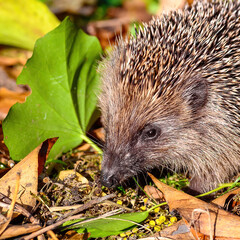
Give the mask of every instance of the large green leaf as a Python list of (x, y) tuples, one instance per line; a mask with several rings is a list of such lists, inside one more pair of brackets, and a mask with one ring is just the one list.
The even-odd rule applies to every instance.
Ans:
[(28, 84), (32, 90), (32, 94), (28, 97), (25, 103), (21, 104), (17, 103), (12, 107), (3, 123), (4, 140), (10, 152), (11, 157), (16, 160), (21, 159), (25, 156), (42, 142), (48, 138), (55, 137), (60, 137), (50, 152), (49, 158), (54, 158), (60, 154), (80, 144), (85, 136), (85, 132), (97, 116), (96, 111), (96, 105), (97, 99), (96, 95), (99, 83), (99, 77), (96, 71), (96, 65), (102, 50), (97, 38), (89, 36), (82, 31), (77, 29), (67, 18), (54, 30), (37, 41), (34, 50), (32, 58), (27, 62), (26, 66), (18, 78), (18, 84)]
[[(71, 221), (64, 223), (63, 227), (64, 226), (68, 229), (75, 229), (78, 233), (82, 233), (86, 232), (91, 233), (90, 237), (93, 238), (101, 237), (105, 237), (115, 235), (117, 235), (130, 229), (137, 225), (134, 223), (140, 223), (145, 220), (148, 216), (148, 211), (144, 211), (146, 212), (140, 212), (121, 214), (110, 217), (109, 217), (102, 219), (96, 219), (89, 222), (81, 223), (82, 222), (76, 223), (72, 227), (70, 224), (71, 224), (77, 221)], [(66, 225), (70, 225), (68, 228)]]
[(3, 44), (12, 45), (32, 50), (37, 39), (56, 27), (59, 23), (59, 21), (50, 11), (46, 5), (41, 2), (37, 0), (0, 0), (0, 43)]

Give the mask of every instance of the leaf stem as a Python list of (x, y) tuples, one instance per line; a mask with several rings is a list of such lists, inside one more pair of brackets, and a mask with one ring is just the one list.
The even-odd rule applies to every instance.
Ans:
[(237, 186), (238, 186), (238, 182), (236, 182), (240, 180), (238, 179), (233, 183), (225, 183), (220, 185), (219, 187), (212, 190), (208, 192), (195, 196), (196, 197), (198, 198), (201, 197), (209, 195), (222, 189), (228, 187), (230, 187), (230, 189), (229, 189), (225, 192), (222, 194), (220, 195), (223, 195), (233, 188)]
[(87, 135), (82, 134), (81, 137), (84, 141), (90, 144), (98, 153), (102, 155), (103, 153), (103, 152), (91, 139), (86, 136)]
[(155, 208), (160, 207), (168, 204), (166, 203), (168, 202), (163, 202), (161, 203), (156, 205), (147, 210), (147, 212), (150, 212), (154, 210)]

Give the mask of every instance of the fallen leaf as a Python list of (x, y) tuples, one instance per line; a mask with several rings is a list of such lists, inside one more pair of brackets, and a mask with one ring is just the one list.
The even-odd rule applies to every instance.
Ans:
[[(190, 228), (185, 224), (184, 220), (181, 220), (176, 223), (168, 227), (163, 229), (160, 233), (160, 236), (164, 238), (165, 236), (167, 240), (169, 236), (171, 240), (172, 239), (181, 240), (195, 240), (195, 239), (190, 231)], [(159, 233), (157, 233), (152, 236), (153, 237), (159, 237)]]
[(72, 175), (76, 176), (77, 181), (83, 183), (88, 184), (88, 180), (83, 176), (79, 173), (74, 170), (62, 170), (64, 171), (60, 171), (58, 178), (58, 179), (63, 181), (66, 178), (71, 176)]
[(77, 231), (71, 230), (69, 231), (67, 231), (64, 236), (65, 239), (74, 240), (84, 240), (89, 238), (90, 237), (90, 233), (85, 233), (81, 234), (76, 232)]
[(167, 13), (173, 10), (180, 9), (184, 7), (187, 2), (186, 0), (163, 0), (161, 1), (160, 2), (160, 6), (158, 11), (157, 14), (159, 16), (163, 13)]
[(96, 137), (101, 140), (104, 141), (105, 139), (104, 129), (102, 128), (97, 128), (99, 129), (95, 129), (93, 132), (93, 136)]
[(0, 179), (0, 192), (7, 196), (7, 197), (12, 198), (13, 191), (14, 191), (17, 173), (20, 173), (20, 188), (18, 194), (17, 203), (22, 205), (28, 209), (34, 207), (36, 203), (36, 199), (33, 195), (37, 195), (38, 177), (39, 162), (45, 162), (50, 149), (48, 148), (49, 144), (48, 140), (47, 140), (36, 148), (21, 161), (17, 164), (8, 172)]
[(147, 4), (143, 1), (135, 0), (129, 0), (127, 1), (123, 1), (122, 7), (108, 7), (107, 13), (108, 19), (99, 21), (91, 22), (86, 26), (86, 31), (92, 35), (97, 36), (100, 41), (102, 47), (104, 48), (108, 47), (110, 43), (114, 44), (116, 41), (116, 36), (120, 36), (124, 38), (128, 34), (130, 25), (133, 22), (147, 22), (151, 20), (152, 16), (147, 10), (146, 7)]
[(236, 189), (225, 194), (213, 200), (212, 203), (216, 204), (222, 207), (224, 207), (225, 203), (226, 204), (229, 204), (225, 202), (227, 201), (228, 202), (228, 200), (232, 199), (235, 195), (240, 193), (240, 188), (239, 188), (237, 189)]
[(11, 66), (19, 64), (21, 65), (25, 65), (28, 58), (29, 59), (32, 55), (32, 51), (25, 50), (23, 49), (9, 47), (5, 47), (2, 49), (0, 49), (0, 65), (5, 66)]
[(208, 203), (168, 186), (169, 185), (164, 184), (157, 179), (151, 174), (149, 172), (149, 175), (158, 188), (164, 193), (165, 198), (168, 203), (170, 210), (176, 209), (181, 215), (185, 221), (188, 226), (191, 227), (191, 231), (196, 238), (202, 238), (207, 236), (215, 237), (215, 239), (222, 238), (236, 239), (240, 239), (240, 217), (239, 217), (221, 209), (215, 205)]
[(144, 191), (151, 197), (157, 200), (161, 199), (165, 198), (164, 197), (161, 191), (160, 191), (156, 188), (152, 186), (147, 185), (144, 187)]
[(6, 116), (9, 110), (15, 103), (20, 102), (18, 103), (23, 103), (28, 95), (30, 95), (30, 92), (26, 92), (20, 93), (11, 91), (5, 88), (0, 88), (0, 120), (3, 120)]
[(11, 238), (25, 234), (34, 232), (42, 228), (41, 227), (41, 226), (37, 224), (25, 224), (20, 226), (14, 225), (9, 225), (9, 226), (3, 233), (0, 237), (0, 239), (4, 239)]
[(7, 221), (7, 219), (4, 215), (0, 214), (0, 226), (6, 223)]
[(81, 152), (88, 151), (90, 149), (91, 145), (87, 143), (85, 143), (75, 149), (78, 151), (83, 151)]
[[(16, 64), (19, 63), (19, 60), (15, 58), (5, 57), (7, 56), (0, 56), (0, 65), (7, 66), (11, 66)], [(24, 62), (23, 65), (25, 64)]]
[(52, 0), (51, 3), (51, 8), (54, 13), (60, 13), (65, 12), (74, 14), (78, 14), (81, 13), (82, 8), (87, 6), (90, 7), (91, 5), (93, 9), (94, 7), (95, 9), (97, 0), (70, 0), (72, 1), (66, 0)]

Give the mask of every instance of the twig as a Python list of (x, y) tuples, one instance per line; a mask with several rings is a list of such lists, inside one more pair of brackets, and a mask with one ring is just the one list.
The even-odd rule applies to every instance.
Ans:
[[(39, 221), (30, 214), (32, 213), (30, 213), (24, 208), (20, 205), (21, 204), (16, 203), (15, 204), (14, 210), (19, 213), (23, 215), (28, 218), (31, 223), (34, 224), (39, 224)], [(7, 208), (9, 208), (12, 201), (12, 200), (5, 195), (1, 193), (0, 194), (0, 202), (1, 200), (3, 204), (0, 205)], [(7, 204), (5, 207), (4, 204)]]
[(61, 216), (59, 220), (65, 219), (66, 218), (70, 216), (72, 216), (87, 209), (92, 207), (92, 206), (109, 199), (114, 197), (117, 195), (113, 194), (109, 194), (111, 195), (108, 195), (92, 200), (77, 208), (67, 213), (62, 216)]
[(0, 236), (3, 233), (9, 224), (11, 220), (13, 214), (14, 208), (16, 202), (19, 189), (20, 183), (20, 174), (21, 173), (17, 172), (16, 181), (15, 189), (13, 194), (13, 198), (7, 214), (7, 219), (6, 223), (3, 224), (0, 231)]
[(82, 217), (82, 214), (77, 215), (73, 216), (71, 215), (78, 213), (87, 209), (93, 206), (94, 205), (99, 203), (105, 200), (112, 198), (116, 196), (115, 194), (111, 194), (100, 198), (92, 200), (88, 202), (82, 206), (64, 215), (64, 219), (57, 222), (38, 231), (20, 239), (21, 240), (28, 240), (38, 236), (50, 230), (52, 230), (61, 225), (65, 222), (67, 221), (74, 220), (78, 219)]
[(83, 204), (76, 204), (78, 205), (63, 206), (53, 207), (49, 207), (50, 211), (52, 212), (67, 211), (79, 208), (81, 206), (83, 206)]
[(58, 240), (58, 239), (52, 230), (48, 231), (47, 230), (47, 234), (51, 237), (52, 240)]

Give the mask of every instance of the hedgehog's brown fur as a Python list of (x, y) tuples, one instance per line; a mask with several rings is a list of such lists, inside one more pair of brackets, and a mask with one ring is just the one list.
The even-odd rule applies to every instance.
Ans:
[[(221, 182), (227, 181), (239, 171), (240, 165), (240, 7), (240, 0), (232, 1), (197, 2), (181, 11), (174, 11), (152, 21), (136, 32), (136, 37), (132, 37), (127, 41), (120, 40), (117, 46), (103, 62), (102, 72), (102, 92), (100, 98), (100, 103), (106, 135), (106, 143), (102, 168), (102, 182), (109, 187), (118, 184), (127, 178), (140, 172), (154, 167), (163, 166), (168, 167), (175, 171), (180, 169), (189, 171), (192, 178), (191, 187), (200, 192), (211, 189)], [(157, 138), (150, 140), (148, 131), (151, 127), (157, 129)]]

